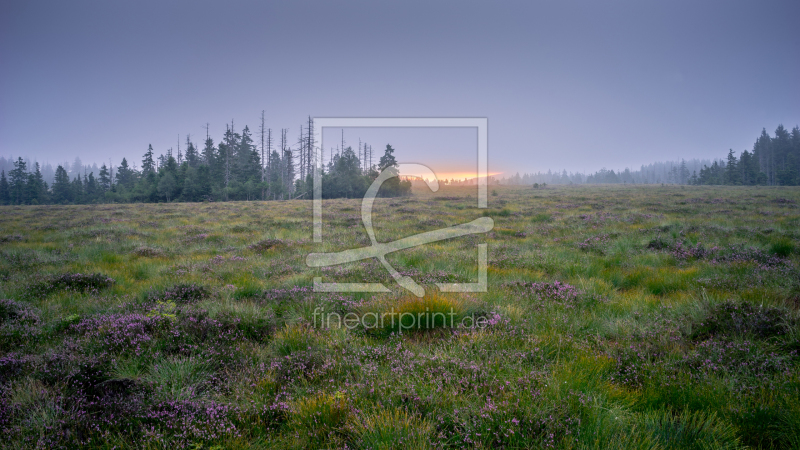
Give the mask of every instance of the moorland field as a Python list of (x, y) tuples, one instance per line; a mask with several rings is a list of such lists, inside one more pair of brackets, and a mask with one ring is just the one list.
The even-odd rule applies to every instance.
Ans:
[[(147, 204), (0, 207), (0, 423), (2, 448), (698, 448), (800, 448), (800, 189), (791, 187), (628, 186), (490, 187), (489, 209), (477, 209), (475, 187), (444, 187), (437, 193), (415, 192), (411, 197), (378, 199), (372, 216), (378, 240), (384, 242), (489, 216), (495, 220), (493, 231), (389, 254), (392, 266), (426, 287), (422, 300), (400, 288), (375, 259), (318, 270), (306, 267), (307, 254), (370, 245), (360, 217), (360, 200), (325, 200), (323, 244), (312, 243), (311, 201)], [(464, 318), (479, 319), (483, 327), (449, 326), (441, 321), (401, 331), (397, 324), (323, 327), (317, 320), (318, 311), (374, 318), (390, 311), (453, 313), (461, 325)], [(476, 282), (479, 243), (488, 243), (488, 293), (438, 293), (435, 282)], [(384, 282), (392, 293), (314, 293), (310, 284), (315, 275), (326, 281)]]

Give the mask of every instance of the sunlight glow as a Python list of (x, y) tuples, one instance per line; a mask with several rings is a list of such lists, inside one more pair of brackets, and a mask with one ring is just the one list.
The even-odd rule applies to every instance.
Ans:
[[(453, 179), (461, 181), (466, 179), (467, 180), (478, 178), (476, 172), (445, 172), (435, 171), (438, 180), (448, 180)], [(504, 172), (490, 172), (488, 176), (495, 176), (502, 175)], [(408, 176), (421, 178), (421, 174), (403, 174), (403, 177)]]

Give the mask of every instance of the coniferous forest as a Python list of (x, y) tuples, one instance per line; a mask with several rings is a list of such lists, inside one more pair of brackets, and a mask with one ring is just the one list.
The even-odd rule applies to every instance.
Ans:
[(790, 132), (783, 125), (779, 125), (772, 136), (764, 129), (753, 145), (752, 151), (745, 150), (737, 157), (733, 150), (713, 161), (696, 159), (653, 163), (634, 171), (629, 169), (618, 171), (602, 169), (592, 174), (553, 172), (516, 175), (497, 180), (498, 184), (518, 185), (549, 184), (658, 184), (707, 185), (782, 185), (787, 186), (800, 185), (800, 128), (796, 126)]
[[(117, 167), (101, 164), (96, 173), (85, 166), (82, 174), (58, 164), (49, 184), (38, 162), (31, 163), (18, 156), (9, 170), (0, 170), (0, 204), (76, 204), (99, 203), (230, 201), (249, 200), (282, 200), (296, 198), (311, 198), (313, 161), (320, 149), (315, 146), (313, 123), (309, 117), (308, 123), (301, 127), (297, 140), (290, 144), (287, 129), (282, 129), (279, 138), (261, 124), (257, 143), (248, 125), (238, 132), (229, 124), (222, 138), (217, 144), (209, 135), (200, 146), (187, 137), (183, 147), (174, 152), (170, 149), (158, 156), (150, 145), (140, 158), (123, 158)], [(492, 180), (495, 184), (642, 184), (655, 183), (703, 185), (800, 185), (800, 127), (796, 126), (790, 131), (780, 124), (771, 137), (765, 128), (755, 142), (751, 151), (743, 150), (738, 157), (731, 149), (725, 158), (712, 161), (698, 160), (651, 164), (636, 171), (618, 171), (603, 169), (589, 175), (564, 172), (527, 174)], [(343, 146), (329, 154), (322, 168), (324, 198), (361, 198), (380, 170), (397, 164), (390, 144), (375, 165), (371, 145), (359, 143), (358, 150)], [(407, 195), (412, 183), (395, 179), (385, 182), (380, 195), (388, 196)], [(449, 184), (461, 184), (456, 179)]]
[[(311, 198), (313, 186), (313, 161), (319, 149), (315, 147), (313, 123), (309, 117), (307, 126), (302, 126), (296, 142), (290, 146), (287, 129), (282, 129), (279, 138), (261, 124), (258, 143), (247, 125), (238, 133), (230, 123), (218, 144), (208, 134), (202, 145), (197, 145), (187, 135), (184, 148), (157, 156), (151, 144), (142, 156), (138, 168), (134, 159), (123, 158), (117, 168), (103, 164), (96, 174), (92, 171), (70, 175), (63, 165), (57, 165), (51, 184), (46, 182), (38, 161), (31, 166), (19, 156), (13, 163), (13, 169), (0, 171), (0, 204), (79, 204), (98, 203), (230, 201), (245, 200), (281, 200), (297, 198)], [(397, 165), (393, 148), (387, 144), (384, 153), (376, 164), (372, 164), (372, 149), (370, 145), (360, 143), (357, 152), (350, 147), (343, 147), (332, 153), (322, 168), (324, 198), (350, 198), (363, 196), (381, 170)], [(410, 193), (411, 183), (396, 178), (386, 181), (380, 191), (381, 196), (400, 196)]]

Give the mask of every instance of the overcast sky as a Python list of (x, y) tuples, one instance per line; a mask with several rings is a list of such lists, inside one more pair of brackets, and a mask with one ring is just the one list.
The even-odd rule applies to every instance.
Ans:
[[(138, 163), (150, 143), (159, 154), (189, 133), (199, 142), (207, 122), (216, 142), (232, 119), (237, 131), (246, 123), (255, 133), (263, 109), (271, 129), (289, 128), (292, 142), (306, 117), (488, 117), (491, 173), (555, 169), (593, 171), (602, 167), (619, 168), (667, 159), (724, 157), (728, 149), (749, 150), (763, 126), (771, 133), (780, 122), (790, 128), (800, 123), (800, 1), (568, 1), (526, 2), (404, 1), (400, 2), (154, 1), (4, 1), (0, 3), (0, 155), (24, 155), (51, 164), (80, 157), (85, 162), (119, 161), (124, 155)], [(444, 132), (395, 145), (398, 160), (423, 162), (432, 156), (457, 166), (475, 151), (471, 134)], [(374, 152), (384, 147), (387, 139), (374, 133), (370, 137)], [(346, 135), (347, 145), (358, 145), (356, 132)]]

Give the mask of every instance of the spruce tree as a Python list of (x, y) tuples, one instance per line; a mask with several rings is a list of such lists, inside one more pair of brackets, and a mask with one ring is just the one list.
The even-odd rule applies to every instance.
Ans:
[(758, 183), (758, 169), (757, 162), (753, 154), (746, 150), (743, 150), (739, 159), (738, 167), (740, 174), (741, 183), (744, 185), (754, 185)]
[(741, 184), (738, 167), (738, 161), (732, 149), (730, 149), (727, 158), (727, 163), (725, 169), (724, 184), (734, 185)]
[(83, 203), (85, 199), (84, 190), (84, 184), (82, 181), (80, 176), (76, 176), (73, 180), (71, 184), (71, 198), (74, 203), (78, 204)]
[(260, 180), (261, 176), (260, 161), (260, 157), (257, 149), (252, 139), (249, 127), (245, 126), (243, 130), (236, 149), (236, 177), (239, 183), (244, 184), (250, 181), (256, 182)]
[(131, 188), (134, 181), (134, 172), (129, 166), (126, 158), (123, 158), (118, 169), (116, 179), (117, 183), (115, 184), (124, 186), (127, 188)]
[(39, 163), (35, 161), (34, 166), (34, 171), (28, 174), (27, 189), (27, 195), (28, 203), (33, 204), (42, 204), (46, 203), (47, 186), (43, 179)]
[(60, 165), (56, 168), (55, 177), (52, 188), (53, 192), (53, 200), (55, 203), (64, 204), (69, 203), (72, 199), (72, 191), (70, 183), (69, 176), (64, 168)]
[(284, 163), (277, 150), (273, 150), (269, 158), (270, 162), (267, 175), (268, 191), (271, 199), (280, 198), (285, 193), (286, 187), (283, 181), (285, 177), (285, 173), (283, 173), (283, 165)]
[(686, 161), (682, 158), (679, 171), (680, 183), (681, 184), (687, 184), (690, 176), (689, 169), (687, 168)]
[(110, 190), (111, 186), (111, 177), (108, 169), (106, 165), (102, 164), (99, 172), (98, 181), (98, 187), (101, 192), (105, 192)]
[(147, 151), (143, 157), (142, 164), (142, 174), (147, 177), (147, 174), (155, 172), (155, 165), (154, 154), (153, 149), (151, 144), (150, 144)]
[(394, 150), (389, 143), (388, 145), (387, 143), (384, 155), (380, 158), (379, 163), (379, 170), (382, 171), (391, 166), (397, 166), (396, 160), (393, 154)]
[(14, 162), (14, 168), (10, 173), (10, 183), (9, 187), (10, 195), (10, 204), (24, 204), (28, 202), (26, 184), (28, 177), (27, 175), (26, 164), (20, 156), (18, 160)]
[(100, 189), (96, 179), (93, 174), (93, 172), (90, 172), (87, 177), (84, 178), (84, 190), (86, 197), (85, 202), (90, 203), (95, 201), (100, 193)]
[(216, 151), (213, 140), (210, 137), (206, 139), (204, 148), (202, 152), (201, 159), (201, 163), (208, 165), (212, 170), (215, 164), (217, 152)]
[(198, 153), (193, 143), (189, 140), (189, 136), (187, 136), (186, 162), (188, 163), (189, 167), (197, 167), (200, 162), (200, 158)]
[(9, 184), (6, 177), (4, 169), (0, 173), (0, 204), (5, 205), (9, 204), (10, 200)]
[(774, 185), (774, 178), (772, 168), (773, 158), (771, 146), (771, 138), (764, 128), (762, 128), (762, 132), (755, 142), (753, 149), (753, 155), (763, 176), (759, 175), (759, 178), (763, 178), (763, 184)]
[(783, 125), (779, 125), (775, 131), (775, 135), (772, 139), (771, 145), (775, 161), (774, 167), (776, 184), (785, 185), (791, 185), (796, 184), (796, 175), (793, 169), (795, 162), (792, 153), (792, 147), (790, 133), (785, 129)]

